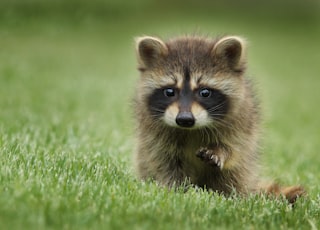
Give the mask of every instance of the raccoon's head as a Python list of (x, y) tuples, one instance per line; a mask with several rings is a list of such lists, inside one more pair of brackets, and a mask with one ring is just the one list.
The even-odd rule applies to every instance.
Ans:
[(155, 121), (159, 121), (169, 126), (188, 129), (206, 127), (212, 125), (223, 123), (227, 115), (237, 112), (241, 112), (241, 102), (244, 98), (244, 88), (243, 73), (245, 69), (244, 46), (244, 42), (241, 38), (233, 36), (224, 37), (213, 40), (196, 37), (188, 37), (180, 38), (164, 42), (158, 38), (145, 36), (137, 39), (136, 42), (139, 67), (141, 74), (140, 82), (138, 90), (138, 101), (148, 108), (148, 112), (151, 118)]

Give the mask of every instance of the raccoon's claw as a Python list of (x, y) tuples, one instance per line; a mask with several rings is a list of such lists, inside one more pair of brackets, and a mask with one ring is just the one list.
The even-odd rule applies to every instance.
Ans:
[(196, 154), (196, 156), (200, 158), (203, 161), (213, 166), (217, 166), (218, 167), (222, 170), (224, 165), (224, 163), (223, 159), (216, 154), (215, 155), (214, 150), (212, 150), (205, 148), (201, 148)]

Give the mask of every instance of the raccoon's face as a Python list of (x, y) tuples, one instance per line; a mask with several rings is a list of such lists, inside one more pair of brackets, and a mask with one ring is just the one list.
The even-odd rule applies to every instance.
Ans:
[(145, 103), (152, 118), (163, 122), (169, 126), (188, 129), (206, 127), (224, 122), (224, 118), (235, 107), (236, 101), (241, 98), (241, 78), (244, 68), (242, 53), (243, 47), (243, 41), (237, 37), (226, 37), (217, 41), (213, 41), (196, 38), (187, 38), (174, 40), (166, 44), (157, 38), (149, 37), (139, 38), (137, 42), (138, 59), (140, 64), (139, 68), (141, 72), (140, 87), (141, 92), (140, 99)]

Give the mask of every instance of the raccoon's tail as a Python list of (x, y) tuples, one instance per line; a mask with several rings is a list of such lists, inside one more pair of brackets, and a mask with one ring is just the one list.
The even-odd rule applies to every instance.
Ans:
[(297, 198), (302, 197), (307, 195), (306, 191), (303, 187), (299, 185), (293, 186), (280, 186), (279, 184), (272, 182), (274, 183), (263, 183), (259, 184), (259, 189), (258, 189), (261, 193), (266, 194), (271, 196), (280, 197), (285, 197), (288, 201), (290, 204), (294, 204), (296, 202)]

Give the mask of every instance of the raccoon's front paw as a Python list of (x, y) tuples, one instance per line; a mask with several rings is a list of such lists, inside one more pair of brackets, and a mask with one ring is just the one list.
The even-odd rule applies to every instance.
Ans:
[(214, 150), (206, 148), (201, 148), (196, 154), (196, 156), (200, 158), (203, 162), (207, 163), (210, 165), (218, 167), (222, 170), (224, 166), (225, 159), (224, 159), (223, 155), (216, 154), (218, 153), (218, 152)]

